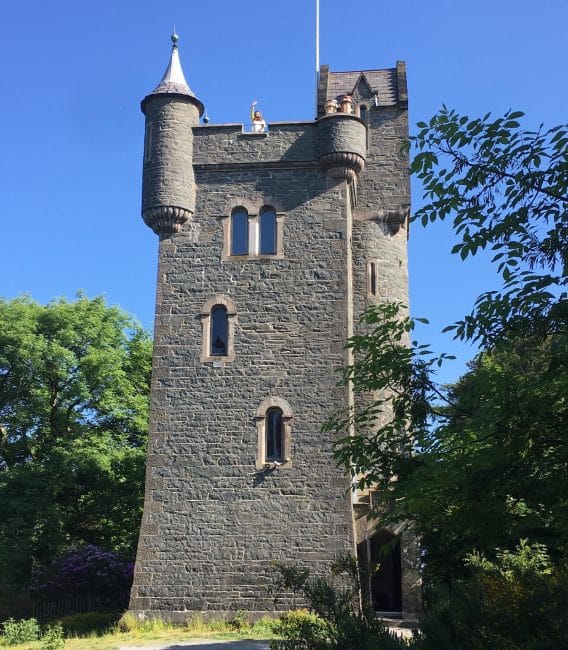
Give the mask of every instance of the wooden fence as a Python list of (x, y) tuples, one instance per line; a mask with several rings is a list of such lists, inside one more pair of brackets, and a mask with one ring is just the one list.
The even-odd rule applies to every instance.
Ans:
[(98, 611), (113, 611), (117, 609), (107, 602), (103, 602), (99, 595), (91, 594), (84, 594), (72, 598), (57, 600), (37, 600), (29, 598), (18, 599), (10, 603), (4, 603), (0, 610), (0, 622), (9, 618), (19, 619), (26, 618), (34, 618), (41, 622), (45, 622), (80, 613)]

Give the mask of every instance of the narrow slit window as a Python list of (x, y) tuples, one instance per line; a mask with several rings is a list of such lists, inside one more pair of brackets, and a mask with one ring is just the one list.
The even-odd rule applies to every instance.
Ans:
[(152, 134), (152, 123), (148, 122), (145, 127), (144, 150), (144, 161), (151, 161)]
[(227, 356), (228, 352), (228, 316), (226, 308), (220, 305), (216, 305), (212, 310), (211, 315), (211, 335), (210, 339), (211, 343), (211, 348), (210, 352), (211, 356)]
[(372, 296), (377, 296), (377, 264), (374, 262), (370, 262), (369, 267), (369, 291)]
[(276, 254), (277, 250), (276, 241), (276, 214), (273, 208), (263, 208), (260, 212), (259, 218), (260, 228), (260, 254)]
[(281, 408), (269, 408), (266, 414), (266, 421), (265, 425), (266, 437), (266, 460), (273, 461), (279, 461), (283, 459), (283, 414)]
[(233, 211), (231, 218), (231, 255), (247, 255), (249, 251), (248, 248), (249, 238), (248, 215), (247, 211), (243, 208), (238, 208)]

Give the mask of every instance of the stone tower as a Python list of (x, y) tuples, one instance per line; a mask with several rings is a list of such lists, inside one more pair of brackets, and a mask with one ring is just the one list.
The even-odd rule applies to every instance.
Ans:
[[(338, 555), (357, 552), (363, 561), (376, 560), (378, 549), (393, 531), (378, 531), (365, 521), (370, 495), (352, 492), (349, 479), (332, 461), (332, 441), (320, 428), (330, 415), (354, 401), (347, 387), (338, 387), (336, 369), (349, 361), (344, 345), (368, 303), (393, 299), (407, 304), (407, 237), (409, 202), (409, 169), (403, 145), (407, 138), (407, 94), (404, 62), (391, 69), (335, 73), (321, 67), (316, 120), (271, 123), (268, 129), (249, 129), (239, 124), (198, 125), (203, 106), (184, 80), (174, 34), (171, 60), (162, 81), (141, 103), (146, 118), (142, 218), (160, 237), (149, 443), (145, 501), (130, 608), (135, 614), (181, 620), (196, 612), (217, 617), (238, 609), (261, 614), (274, 609), (269, 590), (275, 561), (309, 566), (313, 572), (325, 572)], [(403, 614), (417, 611), (419, 603), (415, 544), (405, 538), (382, 563), (384, 571), (369, 585), (376, 609)]]

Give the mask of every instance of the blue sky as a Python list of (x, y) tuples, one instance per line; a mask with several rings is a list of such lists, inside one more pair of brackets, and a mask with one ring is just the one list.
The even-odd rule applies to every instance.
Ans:
[[(155, 290), (157, 239), (139, 218), (143, 124), (138, 102), (159, 82), (168, 61), (172, 24), (181, 36), (180, 55), (189, 84), (205, 105), (213, 122), (246, 122), (250, 101), (257, 98), (267, 121), (312, 119), (314, 114), (314, 46), (315, 0), (208, 1), (172, 0), (22, 1), (4, 4), (0, 26), (0, 57), (2, 141), (0, 163), (2, 245), (0, 295), (8, 299), (26, 291), (42, 302), (83, 289), (90, 297), (103, 293), (111, 304), (120, 304), (148, 327), (152, 327)], [(336, 71), (392, 67), (398, 58), (407, 62), (411, 124), (428, 118), (444, 103), (472, 116), (515, 108), (526, 112), (525, 126), (532, 128), (542, 122), (550, 126), (566, 121), (568, 92), (566, 84), (568, 0), (431, 0), (399, 2), (372, 0), (321, 0), (321, 61)], [(414, 223), (409, 243), (412, 313), (430, 318), (431, 326), (419, 334), (438, 349), (456, 352), (460, 359), (440, 375), (446, 381), (459, 374), (473, 351), (439, 335), (442, 327), (465, 314), (480, 291), (494, 287), (496, 280), (486, 261), (479, 259), (463, 263), (449, 254), (454, 239), (445, 223), (425, 230)], [(413, 183), (413, 209), (421, 205), (420, 187)]]

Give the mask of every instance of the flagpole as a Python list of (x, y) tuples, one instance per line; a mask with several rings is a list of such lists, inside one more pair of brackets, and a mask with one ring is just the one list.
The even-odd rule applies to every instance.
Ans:
[(318, 99), (319, 77), (319, 12), (319, 0), (316, 0), (316, 28), (315, 32), (316, 42), (315, 72), (315, 114), (317, 118), (318, 106)]

